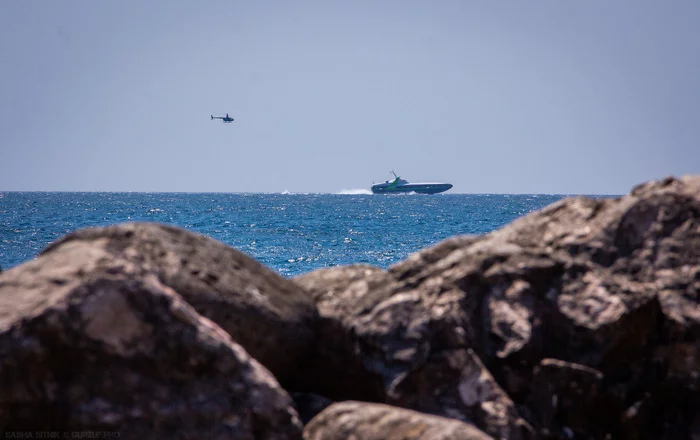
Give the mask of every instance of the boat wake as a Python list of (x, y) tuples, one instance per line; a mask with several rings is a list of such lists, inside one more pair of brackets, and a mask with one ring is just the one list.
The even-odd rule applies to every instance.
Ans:
[(365, 189), (345, 189), (338, 192), (338, 194), (347, 195), (370, 195), (373, 193), (369, 190)]

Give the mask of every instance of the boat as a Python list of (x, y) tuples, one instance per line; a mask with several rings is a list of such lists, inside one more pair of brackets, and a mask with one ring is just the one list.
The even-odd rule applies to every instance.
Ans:
[(422, 183), (411, 183), (397, 175), (392, 170), (391, 172), (395, 178), (393, 181), (385, 181), (385, 182), (372, 185), (371, 190), (373, 194), (415, 193), (424, 194), (434, 194), (443, 192), (451, 189), (454, 185), (447, 183), (434, 182)]

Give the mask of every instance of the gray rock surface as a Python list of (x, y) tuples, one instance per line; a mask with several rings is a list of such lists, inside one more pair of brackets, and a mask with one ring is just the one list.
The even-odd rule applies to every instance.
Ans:
[[(464, 342), (464, 334), (454, 328), (454, 323), (446, 319), (446, 307), (451, 307), (455, 297), (449, 293), (441, 297), (437, 292), (421, 292), (416, 290), (405, 293), (392, 291), (397, 282), (388, 272), (361, 266), (349, 266), (315, 271), (295, 278), (296, 282), (308, 289), (316, 299), (320, 315), (317, 367), (312, 369), (312, 385), (323, 394), (339, 400), (352, 399), (380, 402), (474, 423), (493, 437), (514, 439), (530, 438), (532, 429), (518, 416), (514, 403), (495, 381), (478, 357)], [(323, 280), (328, 281), (328, 291), (323, 289)], [(430, 255), (439, 255), (439, 251), (431, 250)], [(458, 242), (472, 242), (459, 237)], [(366, 278), (357, 278), (364, 271)]]
[(152, 223), (127, 223), (113, 226), (83, 229), (63, 237), (46, 248), (42, 254), (47, 255), (72, 244), (83, 242), (103, 250), (111, 256), (131, 262), (158, 276), (161, 282), (175, 290), (202, 315), (216, 322), (253, 356), (272, 372), (282, 384), (293, 386), (290, 382), (295, 376), (296, 370), (309, 356), (314, 344), (314, 328), (317, 315), (312, 299), (296, 285), (247, 255), (211, 238), (174, 226)]
[(350, 439), (377, 440), (487, 440), (493, 439), (472, 425), (455, 420), (426, 414), (414, 411), (381, 404), (369, 404), (365, 402), (347, 401), (331, 405), (313, 419), (304, 429), (304, 440), (346, 440)]
[(108, 240), (102, 239), (102, 247), (91, 240), (69, 241), (34, 260), (5, 272), (0, 277), (0, 429), (5, 432), (30, 431), (118, 431), (121, 438), (158, 439), (301, 439), (302, 428), (291, 399), (268, 370), (253, 359), (216, 324), (200, 315), (172, 289), (161, 282), (152, 272), (133, 262), (114, 257), (107, 248)]
[[(375, 271), (362, 280), (350, 275), (344, 291), (336, 279), (325, 293), (321, 283), (313, 287), (322, 322), (320, 344), (345, 340), (347, 344), (337, 350), (342, 369), (327, 363), (315, 391), (334, 395), (335, 399), (375, 400), (473, 422), (493, 437), (514, 438), (532, 435), (521, 417), (527, 419), (537, 434), (557, 438), (619, 438), (688, 438), (699, 431), (700, 319), (700, 176), (649, 182), (618, 199), (569, 198), (520, 218), (503, 228), (481, 236), (458, 236), (425, 250), (384, 271)], [(581, 392), (596, 397), (597, 410), (570, 402), (565, 419), (573, 426), (545, 420), (536, 412), (552, 410), (540, 406), (537, 386), (568, 392), (562, 378), (583, 373), (587, 388)], [(457, 370), (471, 371), (480, 362), (495, 380), (494, 392), (476, 406), (455, 391), (468, 373), (456, 374)], [(370, 377), (377, 381), (366, 396), (357, 395), (369, 390), (354, 387), (357, 377)], [(505, 418), (486, 417), (485, 408), (501, 408)], [(552, 383), (542, 382), (541, 369), (554, 369)], [(294, 280), (304, 286), (315, 276), (312, 272)], [(566, 368), (541, 362), (546, 359), (560, 360)], [(341, 387), (327, 385), (332, 376)], [(610, 416), (600, 419), (591, 416), (602, 412)], [(333, 345), (321, 349), (333, 353)]]
[[(320, 269), (297, 277), (293, 280), (307, 290), (315, 300), (319, 313), (317, 328), (317, 341), (314, 353), (303, 373), (303, 381), (309, 389), (319, 391), (323, 395), (335, 400), (355, 399), (381, 402), (385, 401), (385, 389), (383, 379), (364, 364), (365, 360), (359, 353), (362, 351), (361, 340), (356, 339), (352, 331), (352, 321), (356, 315), (356, 309), (363, 307), (365, 297), (372, 294), (374, 287), (391, 279), (387, 272), (373, 266), (363, 264)], [(354, 290), (347, 290), (350, 285), (354, 286)]]

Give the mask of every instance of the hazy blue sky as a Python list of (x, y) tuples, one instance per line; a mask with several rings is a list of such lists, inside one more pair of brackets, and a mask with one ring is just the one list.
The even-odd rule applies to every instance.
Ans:
[[(390, 177), (391, 168), (410, 181), (448, 181), (457, 193), (627, 193), (636, 183), (666, 176), (700, 173), (700, 0), (372, 1), (143, 1), (9, 0), (0, 2), (0, 190), (291, 192), (335, 192), (367, 187)], [(230, 125), (209, 118), (227, 112), (237, 119)]]

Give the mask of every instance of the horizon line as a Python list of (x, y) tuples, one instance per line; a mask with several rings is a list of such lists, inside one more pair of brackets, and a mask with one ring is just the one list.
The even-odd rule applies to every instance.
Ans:
[(533, 195), (556, 196), (606, 196), (619, 197), (630, 193), (621, 194), (615, 193), (559, 193), (537, 192), (454, 192), (438, 194), (374, 194), (368, 193), (350, 194), (339, 192), (315, 192), (311, 191), (301, 192), (289, 192), (288, 190), (267, 192), (255, 191), (158, 191), (132, 190), (0, 190), (0, 194), (7, 193), (71, 193), (94, 194), (104, 193), (113, 194), (223, 194), (229, 194), (290, 195), (314, 195), (377, 196), (414, 195), (440, 196), (459, 195)]

